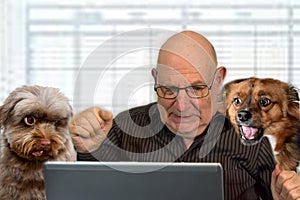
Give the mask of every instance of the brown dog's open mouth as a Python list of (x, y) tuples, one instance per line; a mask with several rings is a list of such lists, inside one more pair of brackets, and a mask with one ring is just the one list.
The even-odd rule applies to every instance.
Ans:
[(262, 128), (258, 128), (247, 126), (239, 126), (239, 130), (242, 142), (245, 144), (248, 144), (253, 145), (259, 142), (261, 139), (263, 135), (264, 129)]

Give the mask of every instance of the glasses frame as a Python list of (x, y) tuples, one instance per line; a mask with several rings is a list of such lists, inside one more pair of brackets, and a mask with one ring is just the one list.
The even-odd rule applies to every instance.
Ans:
[[(213, 85), (215, 78), (216, 70), (214, 73), (213, 79), (210, 85), (211, 86), (209, 86), (205, 84), (192, 85), (190, 86), (179, 88), (181, 87), (165, 86), (159, 86), (161, 85), (157, 86), (157, 84), (154, 88), (155, 93), (156, 91), (157, 96), (158, 96), (165, 99), (173, 99), (177, 98), (180, 90), (185, 90), (186, 94), (191, 98), (197, 99), (206, 97), (208, 96), (211, 89)], [(198, 97), (190, 96), (188, 92), (188, 89), (194, 87), (198, 87), (196, 86), (200, 86), (204, 87), (203, 86), (208, 89), (208, 91), (206, 95), (200, 97), (200, 96)], [(160, 96), (157, 90), (159, 88), (169, 88), (167, 87), (171, 87), (175, 89), (174, 92), (174, 94), (177, 94), (173, 97), (169, 98), (163, 97), (165, 96)]]

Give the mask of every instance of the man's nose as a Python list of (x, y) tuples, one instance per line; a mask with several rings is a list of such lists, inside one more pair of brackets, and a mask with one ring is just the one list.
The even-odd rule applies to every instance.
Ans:
[(190, 105), (190, 98), (187, 94), (185, 90), (180, 90), (179, 89), (178, 94), (175, 100), (175, 105), (178, 111), (183, 111), (187, 109)]

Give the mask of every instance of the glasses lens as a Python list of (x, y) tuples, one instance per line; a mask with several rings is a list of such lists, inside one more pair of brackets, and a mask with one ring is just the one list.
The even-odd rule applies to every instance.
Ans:
[(207, 96), (209, 92), (208, 87), (205, 85), (197, 85), (195, 86), (191, 86), (186, 88), (186, 91), (189, 96), (193, 98), (199, 98)]
[(161, 87), (157, 87), (156, 90), (159, 97), (165, 98), (169, 99), (176, 98), (178, 92), (178, 88), (174, 87), (159, 86)]

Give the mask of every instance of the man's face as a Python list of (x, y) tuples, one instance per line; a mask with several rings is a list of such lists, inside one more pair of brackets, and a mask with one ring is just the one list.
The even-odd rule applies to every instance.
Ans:
[[(158, 97), (158, 104), (160, 115), (162, 120), (172, 132), (187, 137), (195, 137), (203, 132), (209, 123), (215, 111), (215, 105), (217, 98), (216, 89), (213, 85), (207, 96), (202, 98), (193, 98), (189, 97), (185, 90), (180, 90), (176, 99), (165, 99), (161, 97)], [(210, 66), (202, 66), (203, 70), (199, 71), (199, 68), (197, 69), (187, 61), (176, 55), (168, 53), (163, 53), (167, 55), (161, 56), (157, 70), (156, 83), (159, 86), (171, 86), (181, 88), (203, 84), (210, 86), (212, 83), (214, 78), (211, 73), (211, 70), (205, 70), (205, 68)], [(209, 82), (205, 81), (209, 78)]]

